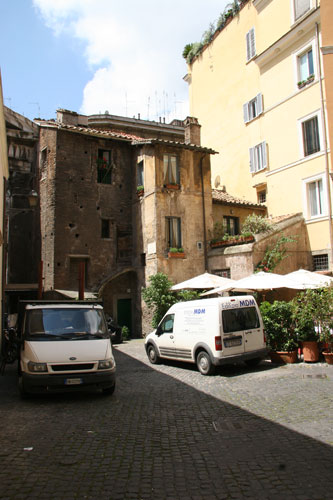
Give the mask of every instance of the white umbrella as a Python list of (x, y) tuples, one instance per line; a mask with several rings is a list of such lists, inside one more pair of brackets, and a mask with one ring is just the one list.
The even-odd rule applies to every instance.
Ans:
[(172, 286), (171, 290), (196, 289), (209, 289), (219, 287), (225, 285), (231, 285), (235, 282), (233, 280), (216, 275), (206, 272), (202, 274), (185, 281)]
[(323, 275), (303, 269), (299, 269), (298, 271), (291, 272), (285, 276), (300, 284), (305, 288), (317, 288), (331, 286), (333, 285), (333, 278), (325, 275)]
[[(303, 289), (304, 287), (286, 276), (272, 273), (258, 272), (234, 282), (231, 286), (225, 286), (214, 289), (216, 290), (211, 290), (210, 294), (214, 293), (218, 293), (229, 290), (254, 290), (258, 291), (265, 290), (280, 288)], [(208, 291), (207, 293), (204, 295), (208, 295)]]

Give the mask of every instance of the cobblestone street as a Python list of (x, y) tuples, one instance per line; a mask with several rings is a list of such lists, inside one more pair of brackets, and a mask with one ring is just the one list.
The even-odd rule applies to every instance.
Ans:
[(328, 500), (333, 498), (333, 421), (332, 417), (333, 367), (324, 363), (275, 366), (265, 360), (254, 370), (242, 365), (220, 369), (214, 377), (203, 377), (194, 366), (172, 362), (155, 366), (149, 365), (141, 339), (115, 346), (117, 366), (117, 388), (112, 398), (93, 393), (53, 395), (20, 400), (18, 393), (15, 366), (9, 366), (0, 380), (1, 404), (0, 499), (129, 499), (133, 500), (156, 499), (208, 500), (212, 499), (267, 499)]

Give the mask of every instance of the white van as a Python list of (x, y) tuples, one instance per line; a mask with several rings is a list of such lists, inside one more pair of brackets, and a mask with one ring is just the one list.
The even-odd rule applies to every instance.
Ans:
[(160, 362), (161, 358), (178, 360), (196, 363), (199, 370), (203, 375), (209, 375), (214, 372), (215, 366), (242, 361), (251, 366), (257, 365), (267, 352), (263, 323), (257, 303), (252, 296), (235, 296), (206, 299), (177, 303), (170, 308), (159, 324), (156, 330), (148, 335), (145, 340), (145, 348), (150, 362), (154, 364)]
[(31, 393), (52, 392), (78, 390), (89, 387), (102, 389), (105, 394), (113, 394), (115, 387), (115, 378), (116, 366), (112, 351), (112, 347), (102, 306), (98, 303), (79, 301), (39, 301), (26, 303), (22, 301), (20, 305), (19, 324), (20, 351), (19, 358), (19, 387), (22, 397)]

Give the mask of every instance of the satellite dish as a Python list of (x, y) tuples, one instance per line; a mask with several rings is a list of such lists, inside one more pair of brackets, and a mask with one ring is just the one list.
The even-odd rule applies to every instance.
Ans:
[(214, 184), (215, 184), (215, 188), (218, 188), (219, 187), (221, 182), (219, 174), (218, 176), (216, 176)]

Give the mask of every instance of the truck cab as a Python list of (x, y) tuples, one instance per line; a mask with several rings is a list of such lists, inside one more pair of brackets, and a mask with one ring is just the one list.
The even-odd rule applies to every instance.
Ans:
[(35, 393), (52, 392), (66, 392), (91, 388), (101, 389), (105, 394), (113, 394), (115, 387), (116, 366), (112, 351), (112, 347), (102, 305), (98, 302), (82, 301), (47, 301), (21, 302), (19, 310), (18, 333), (20, 343), (18, 372), (19, 376), (19, 388), (22, 396)]

